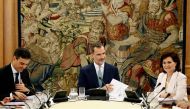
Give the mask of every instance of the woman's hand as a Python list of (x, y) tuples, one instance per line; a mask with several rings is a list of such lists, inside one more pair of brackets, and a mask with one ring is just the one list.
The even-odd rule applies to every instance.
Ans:
[[(171, 97), (171, 95), (170, 96), (168, 96), (169, 93), (166, 92), (161, 93), (160, 96), (159, 96), (160, 98), (166, 98), (167, 97), (167, 98), (170, 98)], [(168, 96), (168, 97), (167, 96)]]
[(190, 109), (190, 103), (186, 101), (177, 101), (176, 105), (177, 104), (176, 106), (181, 108), (184, 109)]

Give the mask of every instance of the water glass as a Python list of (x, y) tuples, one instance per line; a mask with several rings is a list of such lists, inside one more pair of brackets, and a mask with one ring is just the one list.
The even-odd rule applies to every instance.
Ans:
[(78, 97), (77, 88), (71, 88), (70, 90), (69, 97), (69, 101), (77, 101), (78, 99)]
[(85, 100), (86, 99), (85, 92), (85, 87), (79, 87), (79, 100)]

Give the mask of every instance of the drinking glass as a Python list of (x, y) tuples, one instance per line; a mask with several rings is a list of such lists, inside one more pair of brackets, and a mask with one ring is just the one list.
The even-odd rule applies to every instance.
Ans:
[(70, 90), (69, 97), (69, 101), (77, 101), (78, 99), (78, 97), (77, 88), (71, 88)]
[(79, 87), (79, 100), (85, 100), (86, 99), (85, 92), (85, 87)]

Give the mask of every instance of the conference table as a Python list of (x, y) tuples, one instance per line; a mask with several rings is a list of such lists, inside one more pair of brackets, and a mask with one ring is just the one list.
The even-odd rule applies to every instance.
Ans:
[[(50, 105), (49, 109), (145, 109), (147, 108), (142, 108), (141, 103), (135, 103), (123, 101), (112, 101), (106, 100), (108, 101), (98, 100), (85, 100), (69, 101), (57, 103), (55, 103), (51, 100), (54, 98), (51, 98), (50, 101), (51, 107)], [(34, 96), (29, 97), (29, 99), (24, 102), (20, 102), (22, 103), (20, 104), (24, 106), (14, 105), (16, 104), (10, 105), (10, 104), (15, 103), (19, 103), (17, 102), (11, 102), (10, 101), (9, 105), (0, 106), (0, 109), (11, 109), (21, 107), (18, 109), (39, 109), (44, 103), (46, 104), (48, 98), (46, 94), (42, 93), (41, 93)], [(167, 109), (169, 108), (164, 108), (158, 105), (158, 102), (154, 102), (150, 104), (150, 109)], [(43, 105), (47, 108), (49, 107), (47, 105)], [(180, 109), (178, 108), (172, 108), (175, 109)]]
[[(78, 100), (80, 101), (70, 101), (57, 103), (53, 103), (49, 109), (147, 109), (145, 107), (143, 108), (141, 105), (141, 103), (135, 103), (123, 101), (110, 101), (94, 100), (86, 100), (82, 101)], [(39, 103), (38, 99), (37, 101), (35, 100), (36, 102), (29, 101), (29, 102), (22, 103), (23, 106), (20, 107), (19, 105), (5, 106), (0, 106), (0, 109), (14, 109), (12, 108), (21, 109), (40, 109), (40, 107), (42, 106), (38, 105), (37, 108), (35, 104), (40, 104)], [(168, 108), (164, 108), (160, 106), (159, 107), (157, 103), (156, 104), (150, 105), (150, 109), (170, 109)], [(48, 109), (48, 107), (44, 107), (41, 109)], [(178, 108), (171, 108), (174, 109), (180, 109)]]
[[(109, 101), (93, 100), (87, 100), (85, 101), (73, 101), (75, 102), (71, 101), (63, 102), (53, 104), (49, 109), (145, 109), (147, 108), (142, 108), (140, 103), (134, 103), (123, 101)], [(161, 106), (158, 106), (158, 103), (153, 103), (150, 105), (150, 109), (172, 109), (170, 108), (165, 108)], [(179, 109), (181, 108), (173, 107), (171, 108), (174, 109)]]
[(92, 100), (88, 100), (86, 101), (78, 101), (72, 102), (72, 101), (57, 103), (51, 106), (50, 109), (64, 109), (62, 108), (67, 109), (141, 109), (140, 103), (134, 103), (126, 102), (112, 101), (108, 101)]

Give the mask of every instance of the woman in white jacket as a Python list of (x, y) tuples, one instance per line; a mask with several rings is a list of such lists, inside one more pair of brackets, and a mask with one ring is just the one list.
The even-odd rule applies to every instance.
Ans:
[(155, 87), (154, 92), (155, 96), (157, 96), (161, 98), (173, 98), (175, 100), (188, 100), (187, 97), (187, 80), (186, 76), (182, 73), (181, 74), (180, 65), (180, 60), (177, 54), (173, 52), (169, 52), (162, 55), (160, 61), (160, 65), (163, 69), (163, 72), (159, 74), (157, 81), (157, 83)]

